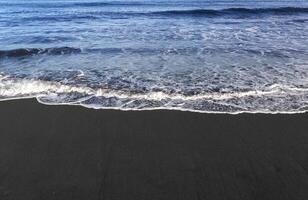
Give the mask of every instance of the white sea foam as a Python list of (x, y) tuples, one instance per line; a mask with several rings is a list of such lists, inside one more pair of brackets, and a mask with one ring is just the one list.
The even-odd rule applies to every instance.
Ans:
[(162, 92), (151, 92), (139, 94), (135, 94), (122, 91), (115, 91), (107, 89), (93, 89), (89, 87), (81, 87), (63, 84), (59, 82), (44, 81), (40, 80), (18, 79), (11, 79), (7, 76), (0, 76), (0, 94), (3, 98), (7, 97), (22, 96), (32, 95), (36, 95), (40, 96), (45, 95), (52, 93), (72, 93), (74, 92), (97, 96), (103, 96), (107, 98), (118, 97), (116, 98), (128, 99), (126, 98), (136, 99), (155, 100), (160, 101), (165, 99), (189, 101), (206, 99), (217, 100), (224, 100), (236, 98), (242, 98), (250, 96), (257, 96), (276, 95), (283, 94), (287, 92), (308, 92), (308, 88), (299, 88), (275, 84), (268, 87), (263, 90), (256, 90), (250, 91), (240, 92), (218, 93), (220, 92), (206, 93), (190, 96), (179, 94), (169, 94)]
[(256, 90), (240, 92), (219, 93), (219, 92), (206, 93), (195, 95), (189, 96), (181, 94), (169, 94), (162, 92), (151, 92), (139, 94), (131, 93), (123, 91), (118, 91), (107, 89), (93, 89), (89, 87), (82, 87), (70, 85), (63, 84), (59, 82), (46, 81), (29, 79), (12, 79), (7, 76), (0, 75), (0, 94), (3, 98), (8, 97), (20, 96), (35, 95), (41, 96), (42, 95), (46, 95), (52, 93), (71, 93), (75, 92), (80, 93), (97, 96), (103, 96), (107, 98), (117, 97), (118, 98), (127, 98), (136, 99), (155, 100), (160, 101), (165, 99), (189, 101), (206, 99), (219, 100), (223, 100), (253, 96), (280, 95), (287, 93), (294, 92), (308, 92), (308, 88), (301, 88), (275, 84), (265, 88), (262, 90)]
[[(181, 94), (169, 94), (162, 92), (130, 93), (126, 91), (115, 90), (99, 88), (95, 89), (88, 87), (69, 85), (58, 82), (49, 81), (11, 78), (0, 74), (0, 100), (5, 100), (36, 97), (40, 103), (52, 105), (62, 104), (69, 105), (81, 105), (89, 108), (102, 109), (141, 110), (149, 110), (162, 109), (192, 111), (209, 113), (234, 113), (249, 112), (256, 113), (260, 112), (265, 113), (292, 113), (305, 112), (308, 101), (306, 97), (308, 93), (308, 88), (302, 88), (276, 84), (266, 87), (262, 90), (257, 90), (241, 92), (218, 93), (218, 92), (198, 94), (189, 96)], [(197, 107), (201, 102), (215, 103), (223, 109), (216, 110), (212, 107)], [(285, 98), (291, 95), (298, 107), (293, 109), (294, 102), (288, 102)], [(100, 99), (96, 102), (90, 101), (86, 101), (94, 97)], [(108, 102), (107, 99), (117, 99), (118, 103)], [(267, 102), (266, 98), (274, 99), (274, 104), (271, 100)], [(148, 102), (160, 102), (153, 104)], [(99, 101), (107, 101), (103, 103)]]
[(25, 96), (30, 95), (30, 96), (37, 95), (45, 95), (51, 93), (69, 93), (73, 92), (84, 93), (93, 94), (93, 90), (89, 88), (84, 87), (78, 87), (66, 85), (56, 82), (52, 82), (37, 80), (32, 80), (22, 79), (20, 80), (8, 79), (8, 77), (3, 77), (1, 78), (0, 79), (0, 96), (5, 97)]

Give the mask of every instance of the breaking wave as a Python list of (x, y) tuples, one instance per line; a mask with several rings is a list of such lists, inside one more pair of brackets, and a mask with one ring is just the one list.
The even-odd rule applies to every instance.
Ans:
[(126, 110), (172, 109), (175, 110), (186, 110), (198, 112), (238, 113), (242, 112), (283, 113), (288, 113), (305, 112), (308, 107), (307, 98), (308, 88), (302, 88), (280, 85), (272, 85), (260, 90), (240, 92), (219, 93), (217, 92), (197, 94), (197, 95), (170, 94), (162, 92), (156, 92), (152, 91), (143, 93), (132, 93), (125, 91), (102, 88), (94, 88), (64, 84), (59, 82), (48, 81), (29, 79), (23, 79), (11, 78), (0, 74), (0, 100), (5, 100), (25, 98), (37, 98), (38, 101), (44, 104), (55, 105), (62, 104), (75, 105), (79, 105), (90, 108), (103, 109), (108, 108)]

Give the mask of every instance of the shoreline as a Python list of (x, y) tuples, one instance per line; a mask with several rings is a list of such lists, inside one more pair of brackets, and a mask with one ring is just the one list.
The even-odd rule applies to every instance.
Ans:
[(164, 110), (142, 111), (125, 111), (96, 109), (89, 109), (78, 106), (47, 106), (38, 102), (34, 99), (0, 101), (0, 199), (34, 200), (49, 199), (71, 200), (82, 199), (117, 199), (121, 200), (156, 199), (271, 199), (308, 199), (308, 156), (308, 114), (240, 114), (236, 115), (224, 114), (211, 114)]
[(46, 106), (76, 106), (88, 109), (95, 110), (110, 110), (126, 112), (142, 112), (147, 111), (145, 112), (154, 111), (167, 111), (186, 112), (204, 114), (212, 114), (231, 115), (252, 114), (273, 115), (290, 115), (303, 114), (308, 113), (308, 110), (298, 111), (275, 111), (277, 112), (271, 111), (245, 111), (229, 112), (223, 111), (225, 112), (213, 111), (204, 111), (198, 110), (186, 109), (175, 107), (167, 107), (145, 108), (141, 108), (143, 109), (135, 108), (131, 108), (109, 107), (99, 107), (97, 108), (93, 106), (89, 106), (78, 103), (80, 102), (64, 103), (45, 103), (39, 100), (37, 96), (32, 96), (34, 97), (22, 97), (16, 98), (0, 99), (0, 103), (2, 102), (9, 101), (30, 100), (35, 100), (36, 102)]

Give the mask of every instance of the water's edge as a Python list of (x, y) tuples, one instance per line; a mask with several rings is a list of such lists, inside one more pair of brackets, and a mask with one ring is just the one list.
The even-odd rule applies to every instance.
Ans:
[(226, 115), (224, 114), (231, 115), (252, 114), (280, 115), (281, 114), (285, 115), (285, 114), (289, 115), (302, 114), (308, 113), (308, 110), (298, 111), (278, 111), (274, 112), (268, 111), (269, 112), (263, 111), (250, 111), (230, 112), (222, 112), (204, 111), (188, 109), (176, 108), (159, 107), (155, 108), (132, 109), (128, 109), (116, 107), (100, 107), (98, 108), (75, 103), (46, 103), (41, 101), (35, 96), (30, 96), (32, 97), (12, 98), (4, 99), (0, 99), (0, 104), (1, 102), (10, 101), (20, 101), (26, 99), (32, 99), (43, 105), (50, 106), (77, 106), (88, 109), (97, 110), (113, 110), (127, 112), (132, 112), (153, 111), (174, 111), (187, 112), (203, 114), (213, 114)]

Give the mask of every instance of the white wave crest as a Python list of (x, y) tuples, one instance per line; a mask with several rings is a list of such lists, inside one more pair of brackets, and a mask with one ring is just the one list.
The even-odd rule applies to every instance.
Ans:
[(131, 93), (123, 91), (118, 91), (107, 89), (95, 89), (88, 87), (83, 87), (68, 85), (63, 84), (59, 82), (44, 81), (40, 80), (18, 79), (13, 79), (6, 76), (0, 75), (0, 96), (3, 100), (11, 98), (26, 97), (39, 97), (46, 96), (51, 94), (68, 93), (78, 93), (85, 94), (89, 96), (93, 96), (109, 98), (115, 97), (121, 99), (148, 100), (156, 101), (167, 100), (180, 100), (184, 101), (207, 100), (215, 100), (219, 101), (222, 100), (235, 99), (249, 97), (254, 97), (274, 95), (281, 95), (293, 93), (304, 93), (308, 92), (308, 88), (300, 88), (288, 86), (280, 85), (276, 84), (268, 87), (263, 90), (257, 90), (241, 92), (218, 93), (218, 92), (209, 93), (205, 93), (196, 95), (188, 96), (180, 94), (169, 94), (162, 92), (151, 92), (139, 94)]

